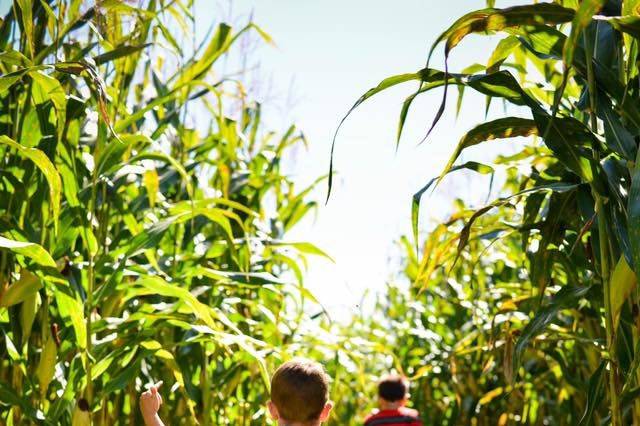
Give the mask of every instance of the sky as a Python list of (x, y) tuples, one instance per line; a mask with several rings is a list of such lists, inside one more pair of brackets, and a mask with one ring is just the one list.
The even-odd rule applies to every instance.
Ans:
[[(284, 130), (293, 121), (303, 130), (310, 143), (309, 149), (297, 151), (289, 163), (289, 172), (301, 186), (328, 172), (331, 140), (341, 118), (359, 96), (384, 78), (397, 74), (417, 71), (424, 66), (430, 45), (447, 26), (466, 12), (485, 7), (485, 0), (402, 0), (391, 2), (387, 0), (234, 0), (230, 6), (225, 1), (212, 8), (210, 0), (201, 0), (196, 7), (196, 28), (201, 34), (223, 11), (237, 24), (250, 17), (272, 36), (277, 46), (263, 46), (251, 54), (251, 63), (261, 75), (263, 93), (255, 95), (265, 102), (267, 122), (276, 130)], [(361, 306), (364, 294), (383, 293), (386, 283), (398, 275), (401, 251), (396, 241), (403, 235), (411, 235), (410, 208), (412, 195), (442, 170), (460, 137), (471, 128), (484, 121), (484, 97), (469, 92), (457, 120), (454, 107), (457, 90), (453, 88), (445, 115), (426, 143), (419, 144), (439, 105), (443, 92), (435, 91), (419, 98), (409, 118), (399, 150), (394, 149), (399, 110), (405, 97), (415, 91), (418, 83), (409, 83), (373, 98), (355, 111), (345, 123), (338, 137), (335, 156), (336, 178), (331, 198), (325, 206), (326, 185), (321, 185), (314, 195), (320, 203), (317, 213), (292, 230), (288, 240), (312, 242), (332, 256), (334, 263), (319, 258), (311, 260), (304, 282), (334, 318), (346, 318)], [(476, 205), (487, 197), (488, 181), (474, 176), (458, 175), (448, 180), (423, 204), (421, 219), (423, 233), (446, 215), (454, 198), (461, 197)], [(496, 42), (489, 37), (468, 37), (450, 56), (450, 70), (457, 71), (475, 62), (486, 63)], [(489, 159), (499, 151), (483, 148), (473, 152), (466, 159)], [(443, 69), (442, 46), (432, 60), (432, 67)], [(518, 2), (498, 0), (497, 7), (504, 7)], [(502, 106), (496, 105), (489, 117), (502, 113)], [(364, 299), (365, 305), (373, 303), (370, 296)]]

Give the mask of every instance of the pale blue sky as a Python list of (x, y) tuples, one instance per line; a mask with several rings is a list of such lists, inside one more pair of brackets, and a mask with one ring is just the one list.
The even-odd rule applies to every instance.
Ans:
[[(382, 79), (394, 74), (416, 71), (424, 66), (429, 45), (450, 24), (465, 12), (485, 7), (485, 0), (333, 0), (311, 1), (289, 0), (235, 0), (230, 13), (238, 23), (250, 15), (274, 38), (277, 47), (264, 47), (252, 54), (252, 60), (259, 65), (264, 87), (269, 124), (279, 129), (293, 120), (303, 129), (310, 142), (310, 150), (298, 152), (290, 172), (301, 182), (309, 182), (328, 171), (330, 142), (340, 118), (359, 96)], [(426, 181), (440, 172), (460, 137), (476, 124), (484, 121), (484, 98), (469, 92), (460, 116), (456, 122), (454, 107), (457, 90), (453, 88), (447, 113), (426, 144), (417, 146), (439, 105), (441, 90), (421, 97), (410, 116), (400, 150), (395, 154), (394, 141), (399, 110), (404, 98), (417, 87), (411, 83), (372, 99), (357, 110), (345, 124), (338, 140), (335, 163), (338, 174), (330, 204), (320, 206), (317, 216), (300, 225), (289, 235), (289, 239), (313, 242), (333, 256), (335, 264), (322, 260), (311, 261), (306, 282), (333, 316), (342, 318), (355, 308), (367, 288), (378, 292), (398, 269), (394, 261), (400, 252), (395, 243), (402, 234), (410, 235), (410, 199)], [(424, 205), (422, 217), (423, 231), (434, 218), (444, 216), (455, 196), (477, 201), (486, 198), (488, 180), (459, 175), (444, 184)], [(450, 62), (453, 71), (475, 62), (485, 63), (495, 43), (489, 38), (469, 37), (453, 52)], [(208, 0), (201, 0), (197, 7), (198, 26), (203, 30), (221, 9), (228, 10), (228, 3), (222, 2), (214, 9)], [(431, 66), (442, 68), (442, 49), (438, 49)], [(475, 158), (489, 158), (497, 152), (484, 149)], [(326, 190), (324, 184), (316, 196), (322, 201)], [(499, 7), (518, 3), (514, 1), (497, 1)], [(502, 107), (496, 103), (493, 110), (499, 113)]]

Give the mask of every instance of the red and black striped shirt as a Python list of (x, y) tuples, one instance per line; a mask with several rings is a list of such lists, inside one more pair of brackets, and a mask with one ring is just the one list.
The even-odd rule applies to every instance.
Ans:
[(382, 410), (366, 418), (364, 425), (367, 426), (422, 426), (422, 423), (416, 410), (414, 410), (402, 407), (396, 410)]

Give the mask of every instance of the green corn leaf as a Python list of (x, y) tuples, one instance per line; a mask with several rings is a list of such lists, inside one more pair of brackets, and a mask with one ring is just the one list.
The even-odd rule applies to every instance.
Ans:
[(271, 274), (263, 272), (235, 272), (219, 270), (215, 270), (211, 268), (197, 267), (187, 272), (187, 277), (199, 276), (203, 276), (222, 282), (241, 285), (254, 286), (262, 286), (267, 284), (278, 285), (287, 285), (292, 283), (280, 279)]
[(640, 16), (632, 16), (610, 17), (598, 16), (596, 20), (609, 23), (612, 27), (621, 32), (629, 35), (636, 39), (640, 38)]
[(539, 104), (525, 92), (510, 72), (504, 70), (490, 74), (469, 76), (464, 82), (467, 86), (471, 87), (477, 91), (491, 97), (495, 97), (504, 99), (516, 105), (527, 106), (534, 110), (540, 110)]
[(13, 240), (0, 236), (0, 249), (5, 249), (15, 253), (26, 257), (43, 266), (54, 267), (57, 266), (48, 252), (41, 246), (35, 243)]
[(34, 31), (34, 24), (32, 12), (33, 8), (33, 0), (16, 0), (16, 4), (19, 6), (21, 14), (22, 20), (22, 26), (27, 40), (28, 52), (32, 58), (35, 54)]
[[(566, 42), (566, 36), (559, 31), (551, 27), (545, 26), (541, 27), (527, 27), (510, 30), (521, 38), (523, 46), (542, 59), (552, 59), (563, 60), (563, 47)], [(595, 58), (593, 62), (597, 87), (609, 95), (617, 102), (621, 114), (631, 121), (636, 127), (640, 127), (640, 111), (636, 103), (630, 100), (625, 95), (625, 89), (612, 70), (600, 63)], [(582, 78), (587, 79), (587, 68), (585, 52), (580, 46), (576, 46), (574, 54), (573, 67)]]
[(150, 44), (146, 44), (138, 45), (137, 46), (125, 45), (120, 46), (110, 51), (93, 57), (94, 62), (98, 65), (101, 65), (115, 60), (120, 58), (129, 56), (142, 50), (150, 46)]
[(565, 42), (563, 53), (565, 67), (569, 68), (573, 64), (573, 60), (575, 48), (583, 31), (589, 24), (593, 16), (600, 11), (606, 2), (605, 0), (583, 0), (573, 19), (570, 33)]
[(446, 166), (441, 174), (441, 178), (447, 174), (461, 153), (467, 148), (491, 140), (519, 137), (525, 137), (539, 134), (535, 121), (528, 119), (513, 117), (505, 117), (481, 124), (477, 126), (465, 134), (456, 147)]
[(554, 320), (561, 311), (565, 309), (572, 309), (577, 308), (579, 301), (586, 296), (592, 287), (583, 287), (566, 285), (552, 297), (549, 303), (537, 311), (534, 317), (525, 327), (519, 337), (514, 348), (513, 359), (513, 366), (514, 371), (518, 371), (523, 353), (533, 339), (545, 331), (550, 323)]
[(13, 65), (18, 66), (22, 68), (27, 68), (32, 66), (33, 64), (30, 59), (29, 59), (20, 52), (13, 50), (6, 51), (0, 52), (0, 62), (2, 62), (9, 65)]
[(140, 371), (141, 361), (137, 357), (136, 360), (132, 362), (111, 380), (105, 384), (104, 393), (108, 394), (124, 389), (127, 385), (134, 381), (138, 375)]
[(97, 291), (94, 300), (98, 303), (104, 298), (113, 293), (118, 282), (122, 277), (122, 271), (125, 267), (127, 261), (132, 257), (150, 248), (159, 246), (160, 242), (169, 228), (179, 220), (186, 220), (187, 215), (183, 214), (174, 216), (158, 222), (138, 233), (130, 240), (128, 244), (113, 253), (119, 256), (123, 256), (114, 271), (109, 278)]
[(508, 36), (507, 38), (501, 39), (496, 47), (492, 53), (487, 63), (487, 73), (492, 73), (498, 71), (500, 66), (512, 53), (515, 48), (519, 46), (520, 42), (518, 38), (514, 36)]
[(156, 294), (168, 297), (176, 298), (186, 305), (197, 318), (213, 330), (219, 330), (219, 327), (212, 316), (211, 311), (206, 305), (197, 300), (197, 298), (186, 289), (176, 284), (171, 284), (167, 282), (159, 277), (152, 277), (150, 276), (139, 279), (136, 284), (146, 289), (151, 294)]
[(57, 359), (57, 347), (54, 338), (48, 337), (45, 341), (37, 368), (36, 369), (36, 376), (38, 380), (40, 389), (40, 395), (44, 397), (47, 394), (47, 390), (53, 378), (55, 371), (55, 367)]
[(61, 286), (57, 285), (53, 287), (55, 300), (61, 316), (65, 321), (70, 324), (74, 331), (75, 335), (75, 343), (79, 348), (84, 349), (86, 346), (87, 332), (84, 314), (84, 307), (82, 301), (74, 294), (69, 286)]
[(459, 235), (458, 252), (458, 257), (467, 244), (469, 240), (470, 233), (474, 222), (480, 217), (496, 207), (502, 206), (514, 199), (522, 197), (528, 197), (535, 194), (542, 193), (558, 192), (561, 193), (575, 190), (580, 186), (579, 184), (565, 183), (559, 182), (561, 183), (552, 183), (533, 187), (525, 189), (509, 196), (499, 198), (491, 203), (475, 211), (473, 215), (469, 219), (462, 230)]
[(162, 153), (156, 152), (150, 152), (146, 153), (140, 154), (130, 159), (129, 162), (131, 164), (143, 160), (152, 160), (161, 161), (171, 165), (175, 170), (182, 178), (188, 193), (190, 197), (193, 197), (193, 187), (191, 179), (183, 166), (173, 157)]
[(120, 134), (120, 140), (116, 140), (109, 144), (97, 155), (96, 162), (96, 169), (98, 174), (101, 175), (104, 173), (110, 173), (114, 171), (119, 167), (125, 153), (135, 148), (140, 148), (151, 144), (152, 140), (147, 136), (139, 134)]
[(575, 11), (553, 3), (538, 3), (540, 4), (516, 6), (502, 9), (489, 8), (471, 12), (460, 18), (436, 39), (429, 52), (429, 59), (439, 43), (445, 42), (445, 56), (466, 36), (475, 33), (483, 33), (491, 31), (499, 31), (509, 27), (532, 25), (554, 25), (569, 22), (574, 19)]
[(104, 0), (100, 2), (100, 7), (106, 11), (112, 12), (116, 12), (120, 14), (129, 15), (138, 15), (142, 16), (146, 18), (151, 18), (155, 16), (155, 14), (144, 9), (132, 6), (128, 4), (122, 2), (118, 0)]
[(622, 124), (619, 116), (613, 110), (611, 105), (607, 105), (606, 96), (602, 95), (597, 97), (597, 110), (598, 116), (602, 119), (604, 127), (606, 142), (608, 147), (619, 154), (624, 158), (632, 161), (635, 157), (637, 148), (632, 134)]
[(43, 416), (41, 412), (37, 412), (31, 405), (29, 399), (25, 396), (19, 396), (24, 392), (15, 392), (7, 383), (0, 381), (0, 405), (16, 406), (20, 407), (25, 416), (35, 423), (39, 423), (43, 421)]
[(54, 224), (57, 231), (57, 226), (60, 208), (61, 190), (61, 181), (59, 173), (46, 155), (41, 151), (35, 148), (28, 148), (21, 145), (5, 135), (0, 135), (0, 145), (5, 145), (15, 150), (20, 155), (32, 161), (40, 170), (46, 179), (49, 186), (49, 195)]
[(272, 246), (280, 246), (291, 247), (304, 254), (308, 254), (323, 257), (335, 263), (335, 260), (325, 252), (313, 244), (308, 242), (287, 242), (276, 240), (272, 240), (267, 243)]
[(474, 171), (481, 174), (493, 174), (495, 170), (491, 167), (477, 162), (470, 161), (463, 164), (449, 168), (449, 170), (441, 176), (433, 178), (423, 187), (412, 196), (411, 214), (412, 230), (414, 239), (416, 246), (416, 254), (420, 253), (418, 247), (419, 241), (419, 221), (421, 201), (422, 197), (426, 191), (433, 187), (433, 185), (441, 179), (444, 174), (448, 174), (456, 171), (465, 169)]
[(33, 94), (35, 103), (38, 105), (47, 101), (51, 101), (57, 113), (57, 131), (58, 141), (61, 141), (64, 131), (66, 120), (66, 108), (67, 106), (66, 95), (58, 80), (39, 71), (34, 71), (29, 73), (35, 84)]
[(637, 273), (640, 271), (640, 157), (637, 157), (634, 168), (631, 175), (631, 186), (629, 191), (627, 211), (628, 215), (628, 226), (629, 238), (631, 245), (631, 250), (633, 261), (632, 269)]
[(38, 309), (41, 304), (41, 299), (38, 292), (35, 292), (25, 299), (20, 309), (20, 325), (22, 333), (22, 345), (24, 346), (29, 340)]
[(201, 78), (204, 73), (211, 67), (216, 60), (228, 50), (233, 40), (231, 27), (225, 23), (221, 23), (218, 27), (214, 36), (210, 41), (202, 56), (187, 68), (181, 70), (180, 76), (177, 80), (174, 89), (180, 87), (186, 82)]
[(588, 383), (587, 398), (587, 403), (582, 417), (580, 421), (579, 425), (590, 425), (595, 410), (597, 406), (602, 400), (602, 396), (605, 380), (605, 368), (607, 364), (605, 361), (602, 361), (599, 366), (590, 378)]
[[(484, 33), (529, 25), (557, 24), (567, 22), (573, 19), (574, 11), (553, 3), (542, 3), (533, 5), (515, 6), (503, 9), (489, 8), (468, 13), (459, 19), (436, 39), (429, 52), (427, 62), (428, 69), (434, 50), (440, 43), (445, 42), (444, 54), (445, 58), (445, 80), (448, 80), (448, 60), (450, 52), (468, 35), (475, 33)], [(429, 136), (444, 113), (449, 85), (445, 83), (442, 102), (423, 141)]]
[(30, 72), (33, 72), (53, 68), (50, 66), (45, 65), (41, 66), (35, 66), (21, 69), (4, 75), (0, 76), (0, 94), (2, 94), (19, 81), (21, 81), (23, 76)]
[[(375, 95), (394, 86), (411, 81), (430, 82), (434, 82), (441, 81), (446, 78), (446, 74), (441, 71), (426, 68), (414, 73), (410, 73), (397, 75), (384, 79), (375, 87), (370, 89), (360, 97), (342, 118), (334, 134), (331, 147), (329, 172), (328, 177), (328, 182), (327, 201), (329, 200), (333, 182), (333, 166), (334, 154), (337, 136), (341, 127), (352, 112), (361, 104)], [(397, 144), (399, 143), (400, 137), (402, 130), (402, 126), (400, 126), (398, 131)], [(406, 109), (408, 112), (408, 105)]]
[(545, 113), (541, 112), (534, 112), (534, 117), (540, 133), (544, 135), (543, 137), (546, 144), (562, 162), (567, 168), (575, 173), (587, 182), (592, 182), (594, 179), (594, 171), (595, 165), (587, 150), (583, 147), (592, 147), (595, 143), (595, 138), (591, 132), (580, 122), (572, 118), (553, 118)]

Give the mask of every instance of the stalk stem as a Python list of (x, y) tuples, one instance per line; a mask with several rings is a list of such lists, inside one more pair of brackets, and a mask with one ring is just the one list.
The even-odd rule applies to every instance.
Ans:
[[(615, 343), (615, 333), (611, 307), (610, 288), (609, 242), (607, 238), (607, 221), (603, 198), (593, 186), (592, 192), (596, 202), (596, 211), (598, 223), (598, 240), (600, 259), (600, 272), (602, 281), (604, 297), (606, 341), (609, 358), (609, 372), (608, 376), (610, 401), (611, 421), (611, 426), (621, 426), (621, 417), (618, 387), (618, 367)], [(590, 106), (589, 111), (592, 133), (598, 134), (598, 126), (596, 112), (596, 84), (593, 69), (593, 46), (585, 28), (583, 35), (587, 67), (587, 78)], [(593, 148), (596, 161), (600, 162), (599, 148), (596, 144)]]
[(86, 230), (91, 230), (93, 226), (97, 193), (97, 170), (94, 168), (92, 181), (91, 198), (89, 201), (89, 218), (88, 223), (85, 228), (85, 240), (88, 245), (89, 257), (89, 261), (87, 275), (87, 283), (86, 318), (86, 362), (87, 384), (86, 392), (87, 400), (89, 404), (90, 416), (93, 408), (93, 400), (92, 363), (92, 326), (93, 296), (95, 280), (94, 268), (95, 256), (94, 250), (91, 246), (89, 235)]

